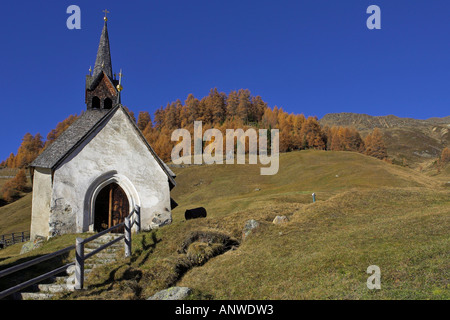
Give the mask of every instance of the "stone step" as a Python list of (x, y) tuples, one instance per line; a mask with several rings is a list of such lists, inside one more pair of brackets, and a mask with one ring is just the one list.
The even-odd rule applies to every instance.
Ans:
[[(124, 246), (123, 242), (119, 242), (119, 243), (114, 244), (102, 250), (101, 252), (109, 252), (107, 253), (115, 252), (119, 250), (124, 250)], [(103, 245), (104, 244), (91, 243), (93, 244), (86, 245), (84, 249), (85, 254), (93, 251)]]
[(104, 243), (102, 244), (109, 242), (118, 238), (122, 236), (122, 234), (114, 235), (106, 234), (108, 235), (104, 235), (89, 242), (87, 243)]
[[(98, 245), (101, 244), (105, 244), (115, 239), (106, 239), (98, 238), (100, 239), (96, 239), (89, 242), (85, 243), (85, 246), (90, 246), (88, 245), (94, 244)], [(112, 244), (112, 246), (117, 246), (119, 244), (123, 244), (123, 239)]]
[(95, 259), (90, 259), (86, 261), (85, 262), (85, 269), (88, 266), (95, 264), (99, 265), (102, 264), (106, 264), (111, 263), (117, 261), (117, 259), (113, 258), (99, 258)]
[[(67, 283), (67, 280), (71, 278), (72, 276), (60, 276), (62, 277), (56, 277), (54, 283), (59, 284), (63, 283)], [(73, 274), (73, 278), (74, 276)]]
[[(115, 250), (107, 251), (103, 250), (95, 254), (91, 257), (86, 260), (88, 260), (96, 257), (101, 258), (116, 258), (117, 254), (121, 251)], [(93, 248), (92, 250), (86, 251), (85, 250), (85, 254), (87, 254), (95, 250)]]
[(54, 294), (50, 293), (32, 292), (23, 292), (18, 294), (21, 300), (48, 300), (55, 296)]
[(61, 284), (40, 284), (39, 283), (38, 288), (41, 293), (59, 293), (63, 292), (74, 291), (75, 287), (74, 285), (71, 285), (63, 283)]
[[(73, 291), (75, 290), (75, 272), (76, 266), (71, 264), (66, 270), (66, 276), (59, 276), (51, 278), (49, 282), (36, 285), (29, 289), (32, 291), (35, 290), (38, 292), (23, 292), (16, 295), (17, 299), (28, 300), (46, 300), (51, 299), (58, 293)], [(119, 255), (124, 249), (124, 241), (122, 240), (112, 245), (96, 254), (85, 261), (85, 267), (84, 271), (85, 277), (96, 267), (110, 263), (115, 262), (119, 259)], [(89, 253), (101, 246), (121, 236), (123, 234), (107, 234), (85, 245), (85, 253)]]

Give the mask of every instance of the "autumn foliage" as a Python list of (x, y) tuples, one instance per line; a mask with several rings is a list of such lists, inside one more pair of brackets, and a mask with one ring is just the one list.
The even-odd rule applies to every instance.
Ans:
[(42, 136), (38, 133), (34, 136), (29, 133), (26, 133), (18, 150), (17, 155), (14, 155), (12, 152), (10, 155), (3, 163), (5, 167), (12, 168), (24, 168), (30, 163), (39, 155), (43, 148), (44, 144), (42, 138)]
[(377, 128), (375, 128), (372, 133), (367, 136), (365, 140), (365, 144), (366, 148), (365, 154), (371, 156), (375, 157), (382, 160), (387, 158), (387, 151), (383, 138), (381, 131)]
[(441, 154), (440, 161), (443, 165), (447, 165), (445, 164), (450, 163), (450, 149), (446, 147), (447, 148), (444, 148)]
[(365, 152), (365, 144), (359, 133), (356, 129), (352, 128), (342, 127), (333, 127), (329, 129), (325, 128), (328, 139), (327, 144), (327, 150), (340, 151), (346, 151)]
[[(249, 128), (262, 129), (278, 129), (280, 134), (279, 148), (280, 152), (309, 149), (343, 151), (366, 152), (365, 143), (356, 129), (340, 127), (322, 128), (317, 118), (311, 116), (306, 118), (303, 114), (289, 114), (279, 107), (270, 108), (259, 96), (252, 96), (249, 90), (241, 89), (237, 91), (231, 91), (228, 95), (215, 89), (210, 90), (209, 95), (199, 100), (190, 93), (184, 102), (178, 100), (156, 110), (154, 117), (154, 122), (148, 121), (143, 133), (145, 137), (161, 158), (166, 161), (170, 160), (171, 151), (176, 142), (171, 142), (171, 134), (174, 129), (185, 128), (193, 135), (194, 120), (202, 121), (202, 128), (203, 132), (211, 128), (219, 129), (225, 137), (227, 129), (234, 129), (241, 128), (245, 131)], [(144, 127), (138, 124), (140, 128)]]
[[(270, 108), (266, 102), (259, 96), (253, 96), (248, 89), (233, 90), (228, 95), (213, 88), (208, 95), (200, 99), (189, 93), (184, 103), (179, 99), (156, 110), (152, 119), (148, 111), (139, 112), (137, 121), (132, 111), (124, 107), (155, 151), (164, 161), (169, 161), (173, 147), (178, 142), (171, 142), (171, 135), (174, 129), (186, 128), (193, 136), (194, 121), (202, 121), (202, 128), (203, 132), (211, 128), (219, 129), (225, 137), (227, 129), (235, 129), (242, 128), (245, 132), (248, 128), (261, 129), (278, 129), (280, 134), (279, 148), (280, 152), (309, 149), (359, 152), (382, 159), (387, 157), (386, 149), (380, 130), (376, 129), (363, 140), (356, 129), (343, 127), (322, 128), (317, 118), (311, 116), (306, 118), (303, 114), (289, 114), (277, 106)], [(12, 168), (24, 168), (32, 162), (38, 155), (54, 141), (79, 117), (72, 115), (58, 124), (47, 136), (45, 143), (39, 133), (34, 136), (29, 133), (25, 135), (16, 155), (12, 154), (4, 161), (0, 165)]]
[(8, 202), (8, 203), (13, 201), (13, 200), (19, 196), (20, 192), (23, 192), (27, 190), (27, 178), (26, 174), (25, 169), (21, 169), (14, 178), (10, 180), (4, 184), (0, 191), (0, 194), (4, 201)]

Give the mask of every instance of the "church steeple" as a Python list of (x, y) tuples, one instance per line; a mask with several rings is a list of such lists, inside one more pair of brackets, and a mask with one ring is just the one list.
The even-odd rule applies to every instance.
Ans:
[(107, 76), (112, 80), (112, 67), (111, 60), (110, 47), (107, 26), (107, 21), (105, 18), (103, 29), (101, 35), (97, 53), (95, 64), (93, 72), (93, 76), (94, 78), (103, 71), (104, 71)]
[(115, 79), (115, 75), (113, 76), (109, 39), (107, 27), (107, 19), (106, 14), (108, 11), (104, 10), (105, 14), (104, 21), (104, 25), (101, 34), (95, 63), (93, 73), (86, 76), (86, 94), (85, 101), (88, 109), (110, 109), (116, 104), (120, 103), (120, 96), (117, 87), (119, 81)]

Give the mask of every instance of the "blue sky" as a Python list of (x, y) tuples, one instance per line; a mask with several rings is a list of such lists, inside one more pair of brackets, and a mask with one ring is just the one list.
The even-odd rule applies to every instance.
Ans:
[[(124, 72), (122, 102), (136, 113), (146, 110), (152, 114), (157, 108), (177, 99), (184, 101), (190, 92), (200, 99), (215, 87), (228, 94), (231, 90), (247, 88), (255, 95), (259, 95), (272, 107), (276, 105), (289, 112), (322, 117), (327, 113), (350, 112), (418, 118), (449, 116), (450, 94), (450, 0), (340, 0), (252, 1), (248, 0), (160, 1), (8, 1), (1, 5), (1, 93), (0, 161), (16, 151), (25, 132), (40, 133), (44, 136), (69, 114), (79, 114), (84, 108), (85, 75), (94, 64), (105, 8), (109, 9), (108, 24), (114, 73), (122, 68)], [(66, 8), (73, 3), (81, 8), (81, 30), (68, 30)], [(381, 8), (381, 30), (368, 30), (366, 8), (373, 3)]]

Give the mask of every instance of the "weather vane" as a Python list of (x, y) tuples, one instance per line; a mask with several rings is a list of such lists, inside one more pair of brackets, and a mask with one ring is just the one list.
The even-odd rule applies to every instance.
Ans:
[(102, 11), (105, 13), (104, 20), (105, 21), (109, 20), (107, 18), (107, 13), (111, 13), (106, 9)]

